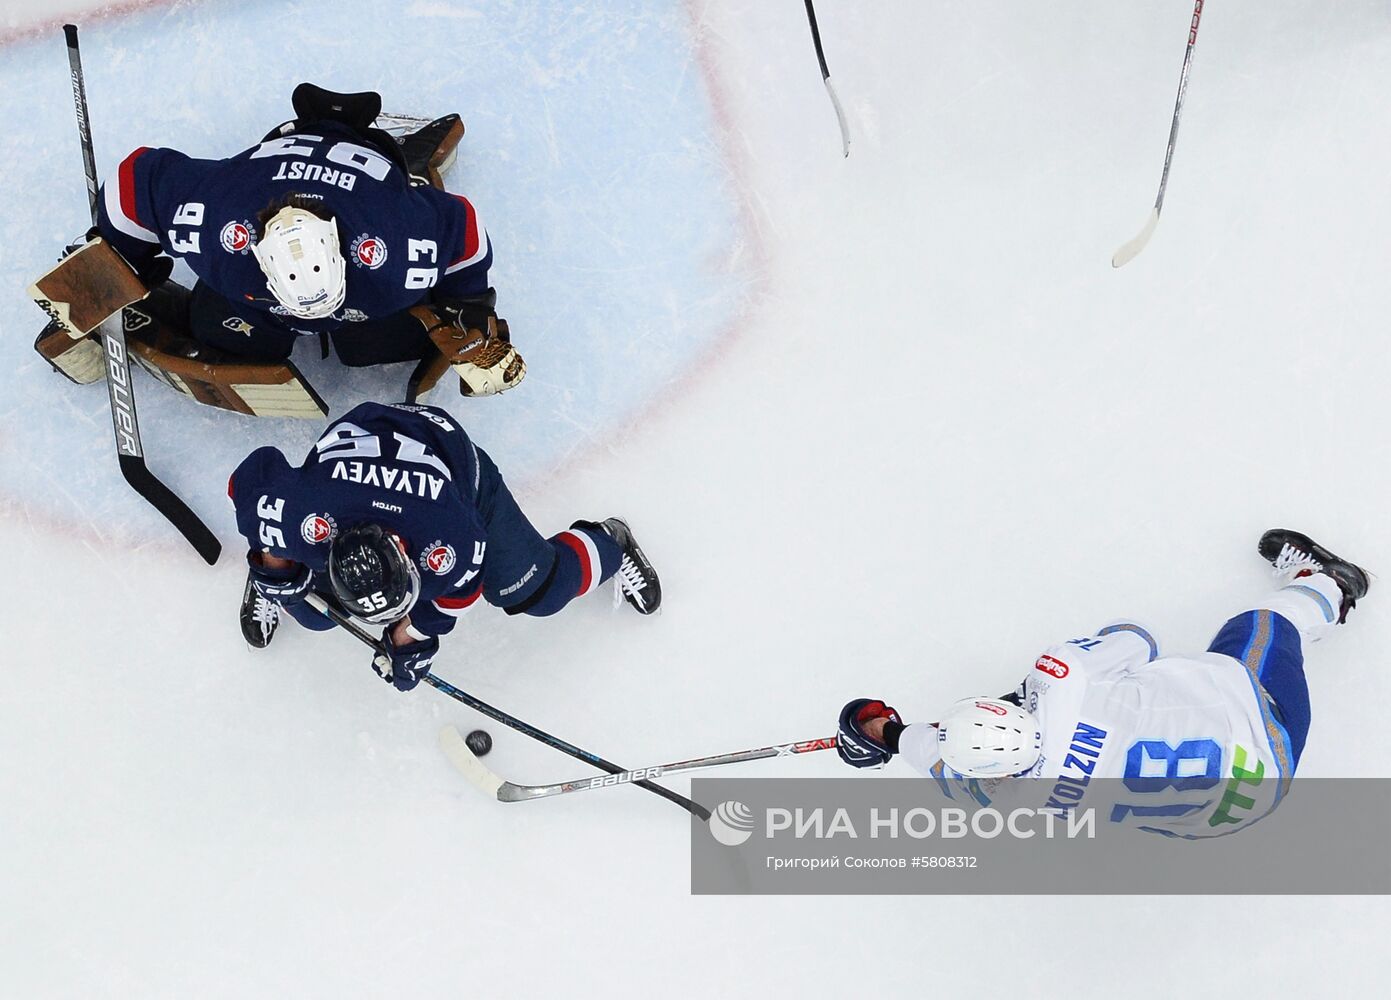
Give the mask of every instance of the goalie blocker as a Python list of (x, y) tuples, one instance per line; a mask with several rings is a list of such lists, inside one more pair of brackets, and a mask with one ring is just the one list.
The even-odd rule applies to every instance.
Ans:
[(106, 373), (106, 361), (97, 335), (101, 324), (119, 314), (132, 358), (158, 380), (200, 403), (248, 415), (318, 419), (328, 415), (326, 404), (291, 362), (251, 363), (224, 356), (191, 340), (181, 332), (179, 321), (188, 292), (170, 281), (149, 292), (131, 267), (99, 236), (73, 251), (29, 288), (30, 294), (51, 319), (35, 341), (35, 349), (55, 370), (79, 385), (99, 381)]

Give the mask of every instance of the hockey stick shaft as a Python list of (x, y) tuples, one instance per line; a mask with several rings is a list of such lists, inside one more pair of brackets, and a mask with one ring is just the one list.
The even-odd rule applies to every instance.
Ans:
[(824, 738), (738, 751), (630, 770), (609, 775), (548, 784), (523, 785), (497, 779), (497, 797), (502, 801), (524, 801), (581, 791), (610, 787), (645, 779), (655, 779), (670, 773), (711, 768), (767, 758), (794, 756), (835, 748), (836, 736)]
[[(537, 741), (612, 774), (625, 774), (625, 769), (599, 756), (549, 734), (474, 697), (431, 673), (426, 673), (422, 679), (439, 691), (484, 715)], [(356, 622), (333, 607), (317, 594), (310, 593), (306, 600), (316, 610), (325, 615), (380, 655), (387, 655), (381, 644)], [(671, 801), (704, 820), (709, 818), (709, 811), (692, 800), (646, 780), (638, 780), (631, 783)]]
[(843, 108), (832, 84), (812, 0), (804, 0), (805, 7), (820, 71), (829, 97), (832, 103), (841, 135), (843, 156), (849, 156), (849, 134), (847, 122)]
[(826, 61), (812, 0), (805, 0), (805, 6), (815, 49), (821, 73), (824, 79), (829, 77), (829, 71)]
[[(100, 332), (107, 372), (107, 383), (118, 461), (123, 476), (129, 485), (176, 527), (209, 565), (215, 564), (221, 552), (220, 542), (184, 501), (149, 471), (144, 458), (133, 389), (130, 360), (122, 319), (118, 316), (101, 323)], [(99, 224), (98, 199), (99, 186), (76, 25), (65, 24), (64, 29), (92, 226)]]
[(1134, 258), (1144, 248), (1157, 225), (1163, 205), (1179, 128), (1201, 16), (1205, 0), (1195, 0), (1188, 37), (1159, 187), (1154, 205), (1145, 225), (1137, 236), (1118, 250), (1112, 260), (1113, 267), (1120, 267)]

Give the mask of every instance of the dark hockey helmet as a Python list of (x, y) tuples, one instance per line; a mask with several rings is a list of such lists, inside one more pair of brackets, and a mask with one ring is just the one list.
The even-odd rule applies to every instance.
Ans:
[(342, 532), (331, 544), (328, 561), (329, 579), (334, 595), (353, 616), (370, 623), (387, 623), (397, 621), (406, 615), (419, 596), (421, 583), (418, 569), (406, 553), (404, 544), (397, 534), (375, 523), (363, 523)]

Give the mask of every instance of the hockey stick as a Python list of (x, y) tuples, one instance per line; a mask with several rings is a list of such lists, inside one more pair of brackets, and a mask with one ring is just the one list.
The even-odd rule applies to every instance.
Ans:
[(805, 6), (821, 74), (836, 115), (842, 141), (843, 156), (848, 157), (850, 139), (845, 113), (830, 79), (830, 75), (824, 53), (812, 0), (805, 0)]
[[(106, 365), (109, 398), (120, 469), (128, 484), (177, 528), (209, 565), (215, 564), (221, 552), (220, 542), (192, 510), (148, 469), (145, 461), (137, 417), (129, 356), (122, 319), (118, 316), (101, 323), (100, 330)], [(66, 39), (78, 128), (83, 157), (90, 212), (93, 226), (98, 224), (98, 182), (76, 26), (67, 23), (63, 28)]]
[[(488, 704), (457, 688), (431, 673), (425, 673), (423, 680), (439, 691), (484, 715), (546, 745), (615, 775), (630, 773), (614, 763), (549, 734)], [(305, 600), (309, 605), (329, 618), (379, 654), (386, 655), (380, 643), (356, 622), (330, 605), (320, 596), (311, 592)], [(709, 820), (710, 812), (692, 800), (646, 780), (634, 780), (632, 783), (671, 801), (703, 820)], [(476, 777), (466, 771), (464, 775), (477, 784)], [(451, 755), (451, 762), (458, 764)]]
[(445, 726), (440, 733), (439, 742), (446, 755), (465, 776), (482, 790), (505, 802), (525, 801), (580, 791), (616, 786), (643, 779), (655, 779), (672, 772), (708, 768), (774, 757), (792, 756), (835, 748), (836, 737), (831, 737), (728, 753), (613, 773), (603, 777), (586, 778), (549, 784), (523, 785), (504, 780), (493, 772), (470, 750), (455, 726)]
[(1179, 126), (1180, 118), (1190, 71), (1204, 0), (1195, 0), (1189, 34), (1161, 178), (1156, 201), (1148, 219), (1139, 234), (1116, 251), (1112, 259), (1113, 268), (1122, 267), (1142, 251), (1156, 229), (1162, 209)]

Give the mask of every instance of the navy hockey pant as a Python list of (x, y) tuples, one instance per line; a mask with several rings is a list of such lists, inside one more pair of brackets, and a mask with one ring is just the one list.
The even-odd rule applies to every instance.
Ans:
[(1304, 671), (1300, 633), (1289, 620), (1269, 610), (1245, 612), (1229, 620), (1221, 629), (1209, 647), (1209, 651), (1230, 656), (1243, 664), (1272, 700), (1275, 719), (1288, 733), (1293, 773), (1304, 748), (1311, 719), (1308, 689)]
[[(508, 615), (523, 614), (541, 617), (555, 614), (574, 599), (594, 591), (618, 570), (623, 552), (607, 533), (596, 527), (577, 526), (544, 539), (519, 508), (492, 459), (478, 447), (479, 473), (478, 507), (487, 530), (487, 545), (483, 569), (483, 597), (487, 602), (502, 608)], [(303, 603), (285, 609), (299, 624), (318, 632), (334, 627), (332, 621)]]
[[(289, 359), (296, 341), (302, 336), (280, 325), (270, 322), (261, 310), (238, 307), (200, 281), (192, 289), (189, 308), (189, 333), (197, 342), (249, 361), (271, 362)], [(336, 353), (343, 364), (353, 367), (416, 360), (422, 357), (431, 343), (423, 325), (406, 310), (389, 316), (360, 322), (346, 322), (330, 335)]]
[(510, 614), (553, 615), (575, 598), (590, 593), (615, 574), (622, 560), (622, 551), (606, 533), (596, 527), (575, 527), (547, 539), (542, 537), (520, 509), (493, 462), (483, 449), (477, 448), (480, 469), (479, 508), (489, 535), (483, 569), (484, 599)]

